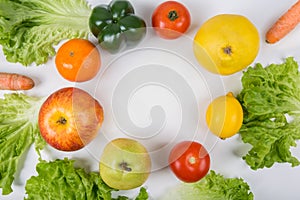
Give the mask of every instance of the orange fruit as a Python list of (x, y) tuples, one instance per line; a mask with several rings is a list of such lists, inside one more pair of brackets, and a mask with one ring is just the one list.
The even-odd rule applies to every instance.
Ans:
[(58, 50), (55, 60), (56, 67), (60, 75), (65, 79), (72, 82), (82, 82), (90, 80), (95, 77), (100, 69), (101, 64), (101, 60), (100, 53), (95, 45), (88, 40), (84, 39), (79, 39), (71, 39), (63, 44)]

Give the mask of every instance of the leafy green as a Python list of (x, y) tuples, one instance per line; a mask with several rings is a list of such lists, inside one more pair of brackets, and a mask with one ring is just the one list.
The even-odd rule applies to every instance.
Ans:
[(88, 21), (91, 9), (85, 0), (31, 0), (0, 0), (0, 43), (3, 47), (3, 51), (6, 57), (9, 62), (19, 62), (24, 65), (27, 66), (35, 62), (38, 65), (45, 63), (49, 57), (55, 55), (55, 50), (53, 46), (65, 39), (78, 38), (87, 38), (89, 31)]
[(291, 57), (288, 57), (283, 64), (272, 64), (265, 67), (258, 63), (254, 67), (250, 67), (243, 75), (242, 80), (243, 89), (237, 97), (243, 107), (244, 113), (244, 120), (240, 132), (243, 142), (251, 144), (252, 148), (244, 157), (245, 161), (251, 168), (255, 170), (259, 168), (270, 167), (276, 162), (281, 163), (286, 162), (291, 163), (292, 167), (300, 164), (299, 160), (290, 153), (290, 148), (296, 146), (296, 140), (300, 140), (300, 75), (297, 62)]
[[(34, 97), (19, 93), (12, 93), (10, 94), (4, 94), (4, 98), (0, 98), (0, 188), (2, 188), (2, 194), (6, 195), (12, 192), (11, 186), (21, 158), (33, 143), (35, 143), (35, 149), (40, 157), (40, 161), (35, 168), (39, 174), (37, 177), (31, 177), (27, 182), (25, 188), (28, 195), (28, 199), (91, 199), (103, 199), (108, 200), (112, 199), (121, 200), (129, 200), (129, 198), (124, 196), (119, 196), (116, 198), (111, 198), (111, 192), (116, 191), (105, 184), (98, 173), (93, 172), (88, 174), (81, 168), (75, 169), (73, 166), (74, 160), (57, 160), (53, 162), (48, 162), (41, 160), (40, 150), (44, 148), (46, 143), (41, 136), (38, 125), (38, 114), (41, 106), (46, 97)], [(148, 199), (148, 194), (145, 188), (141, 188), (136, 200), (144, 200)]]
[(12, 94), (5, 94), (4, 98), (0, 98), (0, 188), (2, 188), (2, 194), (6, 195), (12, 192), (11, 186), (14, 179), (14, 175), (17, 169), (20, 160), (22, 156), (29, 148), (35, 142), (37, 152), (42, 149), (45, 145), (45, 141), (41, 138), (38, 126), (38, 112), (40, 107), (43, 100), (42, 98), (37, 98), (28, 96), (21, 94), (14, 93)]
[[(133, 199), (138, 200), (148, 200), (149, 198), (149, 196), (147, 190), (143, 187), (141, 187), (138, 195), (136, 198)], [(130, 198), (126, 196), (118, 196), (117, 198), (113, 198), (113, 200), (130, 200)]]
[[(43, 200), (55, 200), (59, 199), (70, 200), (102, 200), (100, 199), (108, 200), (112, 199), (112, 192), (117, 190), (111, 188), (105, 184), (98, 173), (94, 172), (87, 173), (81, 168), (75, 168), (74, 165), (75, 160), (70, 160), (66, 158), (62, 160), (57, 159), (57, 160), (50, 162), (45, 161), (41, 161), (37, 164), (36, 169), (38, 173), (38, 176), (32, 176), (26, 183), (25, 187), (27, 196), (26, 200), (36, 199)], [(136, 199), (139, 200), (146, 200), (148, 196), (146, 191), (144, 188), (140, 188), (140, 193)], [(130, 198), (124, 196), (120, 196), (115, 199), (118, 200), (126, 200)], [(143, 198), (137, 198), (139, 197), (145, 197)]]
[(162, 198), (162, 200), (177, 200), (181, 199), (196, 200), (229, 200), (253, 200), (254, 196), (250, 189), (249, 185), (240, 178), (226, 178), (212, 170), (204, 178), (199, 181), (195, 183), (182, 183), (174, 188), (169, 192), (166, 193)]
[(140, 191), (138, 195), (135, 199), (136, 200), (148, 200), (149, 196), (146, 189), (143, 187), (142, 188), (141, 186)]

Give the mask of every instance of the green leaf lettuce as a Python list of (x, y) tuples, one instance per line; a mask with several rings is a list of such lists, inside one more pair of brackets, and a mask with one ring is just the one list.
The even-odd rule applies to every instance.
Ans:
[(4, 98), (0, 98), (0, 188), (2, 188), (2, 194), (6, 195), (12, 192), (11, 186), (20, 160), (22, 156), (29, 148), (34, 142), (38, 153), (45, 145), (45, 141), (41, 138), (38, 126), (38, 114), (43, 98), (38, 98), (32, 97), (21, 94), (14, 93), (12, 94), (5, 94)]
[(182, 183), (169, 191), (166, 191), (166, 194), (160, 200), (180, 200), (184, 199), (193, 200), (236, 200), (253, 200), (254, 196), (250, 189), (249, 185), (240, 178), (226, 178), (212, 170), (204, 178), (199, 181), (195, 183)]
[(300, 76), (298, 64), (292, 57), (288, 57), (283, 64), (272, 64), (265, 67), (258, 63), (253, 67), (249, 67), (247, 71), (243, 73), (242, 82), (243, 89), (237, 97), (242, 105), (244, 112), (244, 120), (240, 132), (243, 142), (251, 144), (252, 148), (244, 157), (245, 161), (251, 168), (255, 170), (259, 168), (270, 167), (275, 163), (282, 163), (286, 162), (291, 163), (292, 167), (300, 164), (299, 160), (290, 153), (290, 148), (296, 146), (296, 140), (300, 140)]
[(78, 38), (87, 38), (89, 32), (88, 21), (91, 9), (85, 0), (31, 0), (0, 0), (0, 44), (2, 45), (4, 54), (9, 62), (18, 62), (26, 66), (35, 63), (39, 65), (47, 62), (49, 56), (55, 56), (55, 50), (53, 46), (65, 39)]
[[(75, 168), (74, 165), (75, 160), (70, 160), (66, 158), (62, 160), (57, 159), (57, 160), (49, 162), (42, 160), (37, 164), (36, 169), (38, 173), (38, 176), (32, 176), (26, 183), (25, 187), (27, 196), (26, 200), (33, 200), (37, 199), (42, 200), (55, 200), (59, 199), (70, 200), (108, 200), (116, 198), (112, 198), (112, 192), (116, 190), (106, 185), (97, 172), (93, 172), (87, 173), (84, 169), (80, 168)], [(146, 188), (141, 188), (139, 194), (136, 199), (139, 200), (145, 200), (149, 197), (145, 189)], [(115, 199), (121, 200), (126, 200), (130, 198), (123, 196), (119, 196)]]

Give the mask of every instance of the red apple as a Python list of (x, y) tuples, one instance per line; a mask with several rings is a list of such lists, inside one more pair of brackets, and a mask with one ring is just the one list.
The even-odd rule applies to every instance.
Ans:
[(99, 102), (86, 92), (81, 89), (73, 87), (66, 88), (63, 88), (50, 95), (42, 105), (39, 114), (38, 124), (42, 136), (49, 145), (59, 150), (66, 151), (73, 151), (81, 149), (95, 138), (102, 124), (104, 117), (102, 107)]

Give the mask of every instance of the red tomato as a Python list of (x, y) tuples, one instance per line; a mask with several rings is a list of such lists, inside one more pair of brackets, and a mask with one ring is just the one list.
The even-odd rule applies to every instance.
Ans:
[(174, 174), (181, 180), (189, 183), (198, 181), (202, 178), (208, 173), (210, 166), (210, 157), (207, 151), (200, 143), (191, 141), (185, 141), (181, 142), (174, 146), (170, 153), (169, 158), (169, 165)]
[(154, 11), (152, 15), (152, 25), (159, 36), (166, 39), (175, 39), (179, 37), (184, 33), (186, 32), (190, 25), (191, 21), (190, 13), (189, 12), (187, 8), (182, 4), (178, 2), (174, 1), (166, 1), (158, 6)]

